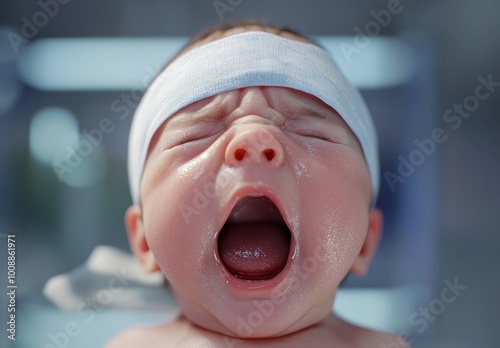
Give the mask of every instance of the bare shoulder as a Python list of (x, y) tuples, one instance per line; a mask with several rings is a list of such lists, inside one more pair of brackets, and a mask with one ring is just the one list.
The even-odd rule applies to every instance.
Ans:
[(133, 346), (137, 346), (143, 336), (142, 329), (138, 328), (131, 328), (124, 331), (114, 337), (106, 344), (105, 348), (113, 348)]
[(397, 335), (390, 333), (384, 333), (372, 331), (372, 333), (366, 336), (366, 340), (363, 343), (367, 346), (381, 348), (411, 348), (410, 344), (401, 337)]
[(182, 338), (186, 329), (180, 322), (175, 322), (173, 323), (165, 324), (160, 326), (146, 327), (135, 327), (126, 330), (114, 337), (105, 347), (106, 348), (148, 347), (176, 347), (176, 345)]
[(152, 342), (151, 331), (152, 330), (148, 328), (137, 327), (129, 329), (122, 332), (113, 338), (104, 348), (120, 348), (146, 346), (151, 346)]
[[(333, 324), (338, 331), (339, 329), (339, 336), (343, 336), (347, 341), (351, 341), (351, 344), (356, 347), (385, 348), (411, 348), (411, 346), (401, 337), (392, 333), (381, 332), (358, 326), (354, 324), (345, 321), (337, 317), (330, 321), (330, 324)], [(350, 340), (354, 337), (353, 342)]]
[(401, 337), (392, 333), (381, 332), (368, 329), (364, 328), (358, 328), (358, 343), (360, 347), (388, 348), (411, 348), (408, 342), (407, 342)]

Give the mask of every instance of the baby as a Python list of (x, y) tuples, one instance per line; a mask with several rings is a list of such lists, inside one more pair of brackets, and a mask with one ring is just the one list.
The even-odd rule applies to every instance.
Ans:
[(376, 332), (345, 322), (331, 312), (335, 294), (340, 283), (350, 271), (360, 276), (367, 272), (381, 236), (382, 213), (374, 207), (378, 188), (378, 163), (376, 135), (370, 116), (358, 92), (347, 83), (326, 51), (294, 32), (260, 23), (252, 23), (219, 28), (198, 36), (176, 56), (148, 89), (134, 117), (129, 144), (129, 175), (134, 204), (126, 212), (127, 233), (133, 254), (148, 273), (162, 270), (183, 314), (177, 321), (157, 327), (133, 328), (114, 338), (107, 347), (384, 347), (406, 347), (405, 343), (393, 335)]

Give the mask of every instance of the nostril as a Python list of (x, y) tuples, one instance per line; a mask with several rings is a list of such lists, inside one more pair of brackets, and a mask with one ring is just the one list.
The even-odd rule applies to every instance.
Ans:
[(234, 157), (235, 155), (236, 160), (241, 161), (242, 161), (246, 153), (246, 150), (240, 148), (240, 149), (235, 150)]
[(264, 151), (264, 154), (268, 161), (272, 161), (275, 156), (275, 151), (272, 149), (268, 149)]

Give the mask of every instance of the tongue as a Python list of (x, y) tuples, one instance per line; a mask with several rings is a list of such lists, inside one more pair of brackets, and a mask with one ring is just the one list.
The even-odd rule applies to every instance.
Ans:
[(218, 250), (221, 260), (228, 271), (232, 273), (235, 277), (250, 280), (266, 280), (274, 277), (281, 272), (286, 264), (288, 256), (290, 244), (290, 234), (285, 224), (269, 222), (245, 222), (243, 223), (229, 223), (224, 226), (219, 235)]

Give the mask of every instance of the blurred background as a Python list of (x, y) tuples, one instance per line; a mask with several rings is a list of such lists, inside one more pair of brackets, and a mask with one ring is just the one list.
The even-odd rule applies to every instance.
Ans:
[[(260, 19), (276, 25), (287, 25), (317, 40), (331, 52), (349, 79), (360, 88), (374, 117), (379, 134), (382, 169), (381, 192), (378, 203), (385, 213), (384, 239), (369, 275), (364, 278), (348, 277), (340, 297), (339, 311), (369, 326), (385, 328), (398, 333), (408, 331), (415, 347), (497, 347), (500, 301), (500, 217), (500, 117), (500, 54), (500, 2), (492, 0), (468, 1), (381, 0), (359, 1), (297, 1), (230, 0), (210, 1), (111, 0), (104, 2), (74, 0), (0, 1), (0, 233), (1, 265), (5, 265), (7, 234), (17, 235), (17, 323), (18, 347), (46, 347), (47, 335), (59, 312), (42, 296), (42, 288), (49, 277), (68, 272), (85, 262), (95, 246), (103, 244), (129, 251), (123, 224), (123, 212), (131, 204), (126, 173), (127, 138), (133, 112), (142, 93), (166, 61), (194, 34), (207, 27), (247, 19)], [(442, 297), (442, 291), (456, 281), (462, 288), (451, 302)], [(73, 348), (90, 341), (93, 329), (89, 329), (66, 346)], [(29, 340), (37, 324), (45, 319), (45, 327)], [(6, 267), (2, 266), (0, 284), (5, 285)], [(360, 298), (369, 299), (361, 308), (354, 305)], [(2, 309), (2, 323), (8, 312)]]

